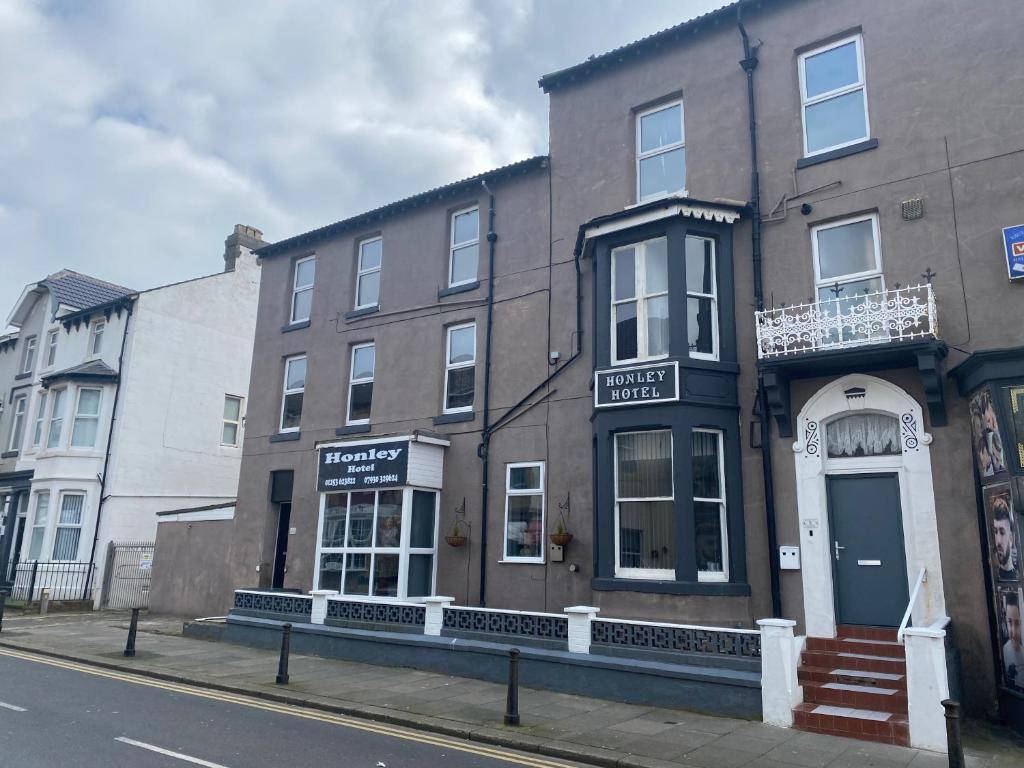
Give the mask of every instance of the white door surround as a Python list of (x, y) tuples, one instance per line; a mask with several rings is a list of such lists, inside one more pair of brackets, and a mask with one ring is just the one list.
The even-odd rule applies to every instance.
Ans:
[[(899, 386), (873, 376), (852, 374), (829, 383), (812, 396), (800, 412), (797, 421), (798, 439), (794, 444), (798, 510), (802, 556), (802, 576), (806, 631), (810, 637), (836, 637), (836, 625), (833, 592), (832, 549), (827, 502), (826, 475), (895, 471), (899, 479), (908, 586), (911, 592), (921, 567), (927, 569), (927, 579), (912, 615), (914, 626), (923, 627), (936, 617), (945, 615), (945, 608), (930, 455), (931, 435), (924, 432), (921, 406)], [(880, 413), (893, 416), (899, 420), (901, 455), (828, 459), (824, 437), (826, 423), (855, 411)]]

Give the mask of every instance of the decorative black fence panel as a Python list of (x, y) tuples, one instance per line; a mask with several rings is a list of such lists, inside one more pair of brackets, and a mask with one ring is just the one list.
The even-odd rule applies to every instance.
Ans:
[(311, 597), (285, 592), (256, 592), (236, 591), (234, 595), (233, 612), (243, 615), (259, 616), (298, 618), (305, 622), (311, 617), (312, 601)]
[(568, 640), (568, 618), (561, 616), (454, 608), (445, 608), (443, 627), (447, 629), (486, 634), (523, 637), (547, 640)]
[(90, 577), (90, 573), (94, 573), (95, 567), (86, 563), (68, 562), (29, 561), (19, 563), (15, 570), (11, 595), (12, 599), (30, 602), (38, 602), (41, 598), (44, 590), (48, 590), (50, 600), (58, 601), (81, 600), (91, 600), (94, 587), (94, 579)]
[(407, 627), (423, 627), (425, 623), (425, 606), (327, 599), (327, 622), (354, 622), (378, 625), (397, 625)]
[(677, 626), (663, 626), (648, 624), (594, 620), (591, 625), (591, 641), (596, 645), (635, 650), (648, 650), (702, 653), (741, 658), (761, 658), (760, 632), (738, 632), (708, 628)]

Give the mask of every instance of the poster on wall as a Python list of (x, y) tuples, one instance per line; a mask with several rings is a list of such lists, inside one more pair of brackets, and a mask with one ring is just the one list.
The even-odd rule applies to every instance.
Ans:
[(1005, 411), (1009, 414), (1010, 422), (1010, 451), (1018, 469), (1024, 472), (1024, 385), (1004, 387), (1007, 407)]
[(1024, 646), (1022, 642), (1021, 612), (1024, 605), (1024, 591), (1018, 586), (999, 589), (997, 599), (997, 611), (1000, 628), (999, 639), (1001, 649), (1003, 681), (1006, 687), (1019, 692), (1024, 692)]
[(986, 521), (990, 536), (989, 542), (992, 559), (992, 569), (997, 583), (1017, 583), (1020, 572), (1019, 527), (1014, 515), (1010, 487), (1007, 482), (983, 488), (983, 492)]
[(971, 420), (975, 455), (979, 472), (983, 485), (986, 479), (1006, 470), (1005, 456), (992, 396), (989, 388), (982, 388), (971, 396), (969, 409)]

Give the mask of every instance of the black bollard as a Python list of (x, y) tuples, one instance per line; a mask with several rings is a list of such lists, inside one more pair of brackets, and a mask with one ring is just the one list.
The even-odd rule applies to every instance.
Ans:
[(7, 595), (5, 591), (0, 591), (0, 631), (2, 631), (3, 620), (4, 618), (5, 604)]
[(517, 648), (513, 648), (509, 650), (509, 669), (506, 711), (504, 718), (504, 724), (510, 726), (516, 726), (520, 725), (520, 718), (518, 708), (518, 659), (520, 652)]
[(135, 649), (136, 636), (139, 612), (139, 608), (132, 608), (132, 614), (127, 641), (123, 654), (126, 657), (134, 657), (136, 652)]
[(965, 764), (960, 731), (960, 704), (954, 700), (946, 699), (941, 702), (945, 711), (949, 768), (964, 768)]
[(290, 648), (290, 635), (292, 626), (289, 622), (282, 625), (282, 638), (279, 663), (278, 671), (275, 682), (279, 685), (284, 685), (289, 683), (288, 665)]

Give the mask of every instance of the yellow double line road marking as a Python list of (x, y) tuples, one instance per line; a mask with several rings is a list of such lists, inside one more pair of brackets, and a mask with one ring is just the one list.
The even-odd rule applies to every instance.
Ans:
[(223, 691), (218, 691), (117, 671), (7, 648), (0, 648), (0, 655), (121, 681), (239, 705), (305, 719), (323, 722), (377, 734), (477, 755), (533, 768), (570, 768), (571, 764), (508, 751), (428, 733), (327, 712), (305, 709), (301, 707)]

